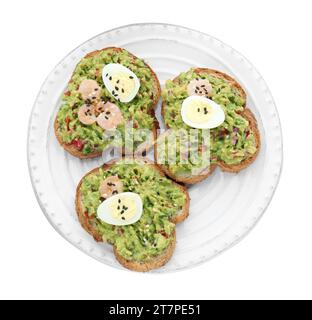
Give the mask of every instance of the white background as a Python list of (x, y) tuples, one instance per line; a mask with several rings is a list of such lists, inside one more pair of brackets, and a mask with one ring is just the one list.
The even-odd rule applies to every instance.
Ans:
[[(1, 162), (0, 188), (1, 192), (0, 251), (0, 298), (28, 298), (32, 299), (57, 298), (114, 299), (263, 299), (312, 298), (312, 221), (311, 166), (312, 90), (311, 1), (242, 1), (207, 0), (187, 1), (144, 1), (140, 0), (98, 1), (91, 0), (85, 1), (19, 1), (1, 1), (0, 8), (1, 15), (0, 24), (1, 43), (0, 56), (0, 82), (1, 104), (0, 110)], [(211, 34), (243, 53), (258, 69), (268, 84), (275, 99), (281, 118), (284, 142), (284, 167), (280, 183), (272, 202), (261, 221), (248, 237), (236, 246), (212, 261), (187, 271), (162, 275), (141, 274), (119, 271), (101, 264), (76, 249), (56, 233), (40, 210), (33, 193), (28, 173), (26, 157), (26, 140), (28, 119), (34, 100), (43, 80), (58, 61), (80, 43), (101, 32), (122, 25), (137, 22), (164, 22), (183, 25)]]

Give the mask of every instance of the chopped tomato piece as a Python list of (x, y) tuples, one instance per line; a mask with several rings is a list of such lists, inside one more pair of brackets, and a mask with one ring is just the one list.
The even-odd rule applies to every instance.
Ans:
[(162, 229), (159, 233), (166, 238), (169, 238), (169, 235), (163, 230)]
[(80, 149), (81, 151), (84, 145), (84, 142), (83, 141), (79, 139), (74, 139), (76, 140), (73, 140), (71, 144), (74, 145), (76, 149), (80, 151)]
[(70, 131), (69, 125), (71, 121), (70, 117), (66, 117), (65, 121), (66, 123), (67, 131)]
[(86, 218), (88, 219), (86, 220), (91, 220), (94, 218), (88, 214), (88, 211), (84, 211), (86, 212), (84, 213)]

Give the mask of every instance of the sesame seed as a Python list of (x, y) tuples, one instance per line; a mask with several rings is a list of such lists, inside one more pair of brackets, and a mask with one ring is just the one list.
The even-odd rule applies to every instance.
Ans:
[(125, 220), (125, 217), (121, 217), (122, 220)]
[(118, 84), (120, 82), (119, 78), (116, 83)]
[(121, 203), (121, 199), (118, 199), (118, 203)]
[(116, 85), (115, 88), (118, 92), (119, 90), (119, 89)]
[(125, 92), (123, 88), (122, 88), (121, 92), (122, 91), (123, 94)]
[(133, 79), (133, 76), (129, 76), (130, 79)]
[(109, 78), (110, 82), (112, 79), (111, 75)]
[(94, 91), (98, 91), (98, 88), (95, 88)]

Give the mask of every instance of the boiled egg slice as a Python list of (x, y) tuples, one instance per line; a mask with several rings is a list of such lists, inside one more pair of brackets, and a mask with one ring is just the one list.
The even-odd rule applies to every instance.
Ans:
[(181, 111), (181, 115), (184, 123), (193, 128), (204, 129), (211, 129), (215, 128), (219, 126), (224, 122), (225, 118), (225, 114), (221, 106), (209, 99), (205, 97), (201, 96), (195, 96), (195, 95), (187, 98), (183, 101)]
[(105, 65), (102, 71), (102, 75), (103, 81), (105, 86), (109, 92), (113, 97), (121, 102), (125, 103), (129, 102), (134, 99), (137, 94), (140, 87), (140, 82), (137, 76), (128, 68), (120, 64), (112, 63)]
[(143, 203), (141, 197), (137, 193), (129, 192), (124, 192), (112, 196), (103, 201), (97, 210), (97, 217), (102, 221), (109, 224), (122, 226), (132, 224), (136, 222), (141, 218), (143, 211)]

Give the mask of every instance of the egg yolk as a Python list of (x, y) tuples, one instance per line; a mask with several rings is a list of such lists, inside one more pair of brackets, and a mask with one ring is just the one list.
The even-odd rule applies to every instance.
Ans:
[(198, 100), (197, 102), (196, 100), (189, 103), (186, 109), (186, 115), (189, 120), (194, 123), (198, 123), (199, 124), (208, 122), (212, 117), (213, 113), (213, 110), (211, 106), (207, 102)]
[(124, 99), (128, 97), (135, 88), (135, 82), (132, 76), (128, 74), (120, 72), (112, 76), (111, 84), (114, 90), (118, 93), (118, 96), (122, 99)]
[(109, 208), (109, 214), (114, 218), (118, 220), (126, 221), (132, 219), (135, 215), (137, 211), (137, 207), (136, 202), (132, 199), (128, 197), (124, 197), (120, 196), (121, 197), (117, 197), (110, 205)]

